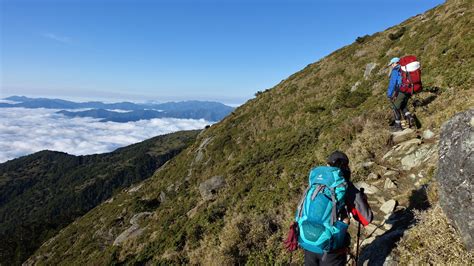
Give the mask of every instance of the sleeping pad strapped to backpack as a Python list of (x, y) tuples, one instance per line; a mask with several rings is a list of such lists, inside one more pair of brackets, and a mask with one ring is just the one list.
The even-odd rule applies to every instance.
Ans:
[(299, 233), (298, 241), (300, 246), (304, 249), (316, 253), (325, 253), (343, 247), (344, 240), (348, 225), (341, 221), (337, 221), (337, 215), (345, 205), (345, 196), (347, 188), (347, 184), (339, 168), (326, 166), (320, 166), (311, 170), (309, 177), (309, 185), (304, 194), (299, 204), (295, 219), (298, 225)]

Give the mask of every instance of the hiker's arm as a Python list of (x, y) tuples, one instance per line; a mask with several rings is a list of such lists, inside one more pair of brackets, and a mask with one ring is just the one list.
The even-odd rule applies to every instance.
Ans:
[(387, 97), (390, 98), (392, 97), (395, 91), (397, 84), (399, 81), (399, 76), (397, 71), (392, 70), (390, 77), (390, 79), (387, 91)]

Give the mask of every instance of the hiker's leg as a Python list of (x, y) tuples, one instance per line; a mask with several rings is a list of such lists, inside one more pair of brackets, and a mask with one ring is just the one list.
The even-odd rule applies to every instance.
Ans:
[(338, 253), (327, 253), (325, 259), (321, 261), (320, 265), (323, 266), (341, 266), (346, 265), (347, 257), (347, 253), (345, 252), (342, 252)]
[(401, 124), (401, 112), (399, 108), (400, 104), (400, 102), (396, 100), (401, 96), (394, 100), (396, 101), (391, 101), (391, 105), (394, 116), (394, 123), (395, 123), (393, 127), (397, 130), (402, 129)]
[(410, 98), (410, 95), (406, 95), (404, 98), (404, 99), (401, 104), (401, 109), (405, 118), (408, 122), (409, 123), (409, 127), (412, 127), (414, 124), (414, 120), (412, 115), (408, 109), (408, 102)]
[(307, 266), (318, 266), (320, 265), (320, 261), (323, 255), (304, 250), (304, 265)]

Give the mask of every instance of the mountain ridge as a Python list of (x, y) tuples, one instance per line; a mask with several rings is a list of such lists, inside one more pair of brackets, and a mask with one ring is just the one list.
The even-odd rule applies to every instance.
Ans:
[(0, 263), (17, 264), (24, 261), (37, 247), (64, 227), (120, 190), (147, 178), (152, 175), (155, 171), (192, 142), (199, 131), (189, 131), (169, 134), (149, 139), (145, 141), (121, 148), (109, 153), (80, 156), (76, 156), (61, 152), (45, 150), (0, 164), (0, 235), (2, 239), (0, 246)]
[[(402, 169), (399, 164), (404, 155), (392, 145), (388, 124), (391, 117), (389, 104), (385, 97), (388, 70), (385, 66), (391, 57), (415, 53), (422, 62), (424, 87), (438, 87), (436, 94), (428, 90), (413, 97), (421, 103), (415, 111), (423, 129), (429, 129), (437, 134), (442, 123), (455, 114), (474, 106), (472, 79), (474, 45), (472, 38), (473, 5), (467, 1), (450, 1), (444, 4), (379, 33), (358, 38), (355, 43), (341, 48), (315, 63), (292, 75), (271, 89), (262, 92), (218, 123), (203, 131), (193, 144), (130, 194), (126, 192), (115, 195), (113, 202), (102, 204), (73, 223), (45, 244), (28, 260), (26, 264), (64, 264), (72, 263), (119, 264), (247, 264), (283, 264), (288, 262), (289, 256), (282, 247), (282, 240), (291, 221), (298, 201), (307, 184), (307, 175), (312, 166), (324, 164), (327, 154), (337, 149), (345, 151), (350, 156), (353, 182), (367, 181), (370, 174), (395, 172), (394, 181), (401, 184), (413, 175), (422, 175), (421, 185), (433, 187), (435, 182), (431, 178), (436, 169), (435, 139), (425, 143), (420, 140), (412, 140), (406, 148), (424, 147), (428, 164)], [(402, 195), (395, 199), (410, 212), (414, 211), (410, 205), (418, 205), (416, 193), (412, 193), (407, 181)], [(137, 205), (138, 199), (158, 199), (163, 192), (167, 195), (167, 202), (154, 209), (141, 210)], [(129, 235), (119, 243), (114, 240), (128, 232), (137, 232)], [(302, 253), (293, 256), (293, 262), (302, 263)], [(377, 209), (377, 219), (384, 219), (381, 210)], [(399, 156), (383, 158), (391, 151)], [(377, 186), (384, 190), (384, 184), (379, 182)], [(378, 199), (368, 197), (376, 205)], [(211, 191), (204, 191), (208, 185), (212, 187)], [(369, 162), (374, 168), (364, 167)], [(385, 197), (393, 196), (390, 190)], [(451, 254), (450, 261), (457, 259)]]
[[(176, 102), (171, 102), (156, 104), (140, 104), (129, 102), (109, 103), (105, 103), (97, 101), (87, 102), (73, 102), (60, 99), (38, 98), (30, 98), (23, 96), (12, 96), (3, 99), (16, 102), (18, 103), (0, 103), (0, 108), (16, 108), (20, 107), (27, 108), (68, 109), (83, 109), (92, 108), (92, 110), (74, 112), (65, 110), (57, 112), (68, 117), (87, 117), (100, 118), (104, 121), (123, 122), (136, 121), (144, 119), (163, 118), (198, 119), (204, 119), (212, 122), (219, 121), (235, 109), (234, 108), (218, 102), (206, 101), (195, 101), (195, 100)], [(112, 110), (124, 110), (130, 112), (117, 112)]]

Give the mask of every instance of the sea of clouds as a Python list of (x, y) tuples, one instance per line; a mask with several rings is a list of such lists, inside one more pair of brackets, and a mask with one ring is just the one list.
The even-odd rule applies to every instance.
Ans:
[(165, 118), (124, 123), (108, 122), (101, 122), (97, 119), (91, 118), (69, 118), (55, 112), (59, 110), (48, 109), (6, 108), (0, 108), (0, 163), (12, 159), (46, 149), (65, 152), (70, 154), (81, 155), (109, 152), (121, 147), (142, 141), (155, 136), (183, 130), (200, 129), (212, 123), (204, 120)]

